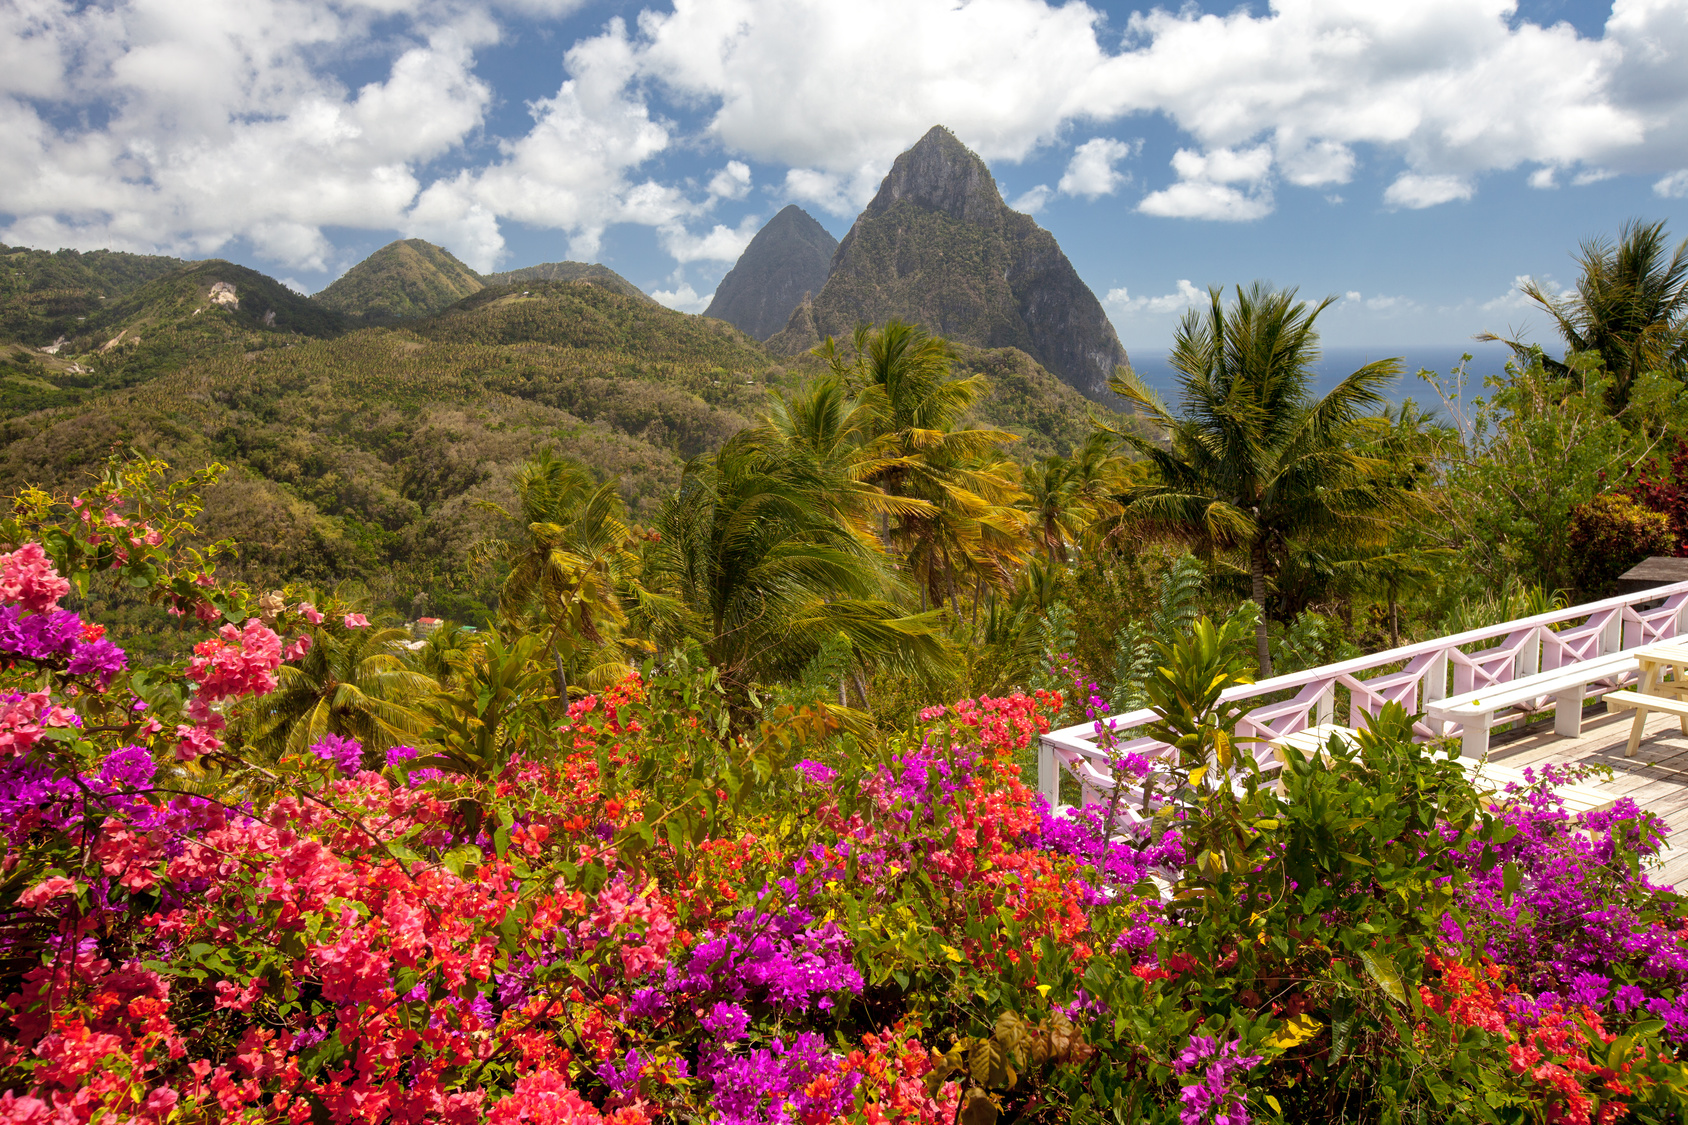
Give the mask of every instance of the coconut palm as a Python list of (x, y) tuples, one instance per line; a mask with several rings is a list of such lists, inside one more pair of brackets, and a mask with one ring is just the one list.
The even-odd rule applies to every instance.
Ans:
[(1024, 518), (1013, 506), (1021, 497), (1014, 469), (1000, 459), (1000, 447), (1019, 439), (1005, 431), (961, 428), (963, 416), (988, 386), (982, 375), (954, 378), (949, 342), (894, 318), (878, 331), (865, 324), (856, 327), (848, 360), (830, 336), (817, 350), (839, 384), (858, 396), (863, 416), (857, 425), (865, 437), (857, 476), (893, 498), (919, 503), (880, 513), (880, 537), (902, 560), (921, 590), (923, 601), (956, 603), (957, 579), (966, 584), (1003, 581), (1025, 549)]
[[(1169, 362), (1179, 374), (1181, 414), (1174, 416), (1155, 392), (1126, 368), (1110, 383), (1115, 391), (1133, 401), (1162, 441), (1124, 430), (1113, 432), (1148, 461), (1155, 478), (1118, 495), (1128, 524), (1142, 533), (1168, 535), (1218, 548), (1239, 547), (1247, 554), (1253, 601), (1269, 610), (1269, 584), (1279, 562), (1294, 541), (1341, 539), (1353, 544), (1387, 539), (1390, 516), (1403, 508), (1406, 493), (1389, 478), (1390, 462), (1366, 452), (1381, 427), (1374, 414), (1384, 404), (1379, 390), (1399, 372), (1399, 360), (1380, 360), (1354, 371), (1320, 399), (1311, 394), (1312, 366), (1318, 355), (1314, 320), (1333, 298), (1312, 306), (1295, 300), (1295, 292), (1258, 284), (1236, 290), (1236, 301), (1226, 309), (1222, 289), (1210, 289), (1207, 309), (1188, 311), (1178, 330)], [(1260, 675), (1272, 675), (1265, 614), (1255, 629)]]
[(401, 654), (408, 635), (403, 629), (371, 626), (349, 628), (332, 615), (310, 630), (312, 645), (300, 661), (281, 665), (276, 691), (256, 699), (246, 717), (252, 745), (268, 755), (302, 752), (328, 734), (358, 739), (367, 750), (378, 751), (416, 739), (428, 729), (429, 721), (416, 706), (440, 690), (434, 678), (410, 668)]
[(715, 454), (696, 458), (685, 467), (678, 493), (666, 504), (659, 522), (661, 538), (649, 548), (649, 582), (688, 608), (684, 618), (665, 627), (665, 644), (679, 646), (692, 639), (700, 646), (741, 708), (752, 684), (796, 678), (814, 658), (825, 639), (843, 634), (860, 661), (891, 663), (922, 673), (936, 673), (950, 658), (935, 614), (905, 614), (887, 595), (895, 588), (886, 557), (874, 542), (847, 526), (825, 499), (836, 483), (803, 458), (785, 456), (754, 431), (734, 436)]
[(1113, 453), (1112, 435), (1097, 430), (1069, 457), (1051, 456), (1024, 468), (1021, 487), (1026, 494), (1025, 506), (1029, 512), (1032, 536), (1048, 562), (1067, 562), (1069, 548), (1076, 546), (1092, 524), (1100, 516), (1116, 507), (1109, 496), (1123, 484), (1122, 474), (1126, 471), (1124, 460)]
[(566, 698), (571, 670), (590, 670), (590, 679), (598, 683), (619, 679), (633, 669), (614, 644), (627, 620), (624, 598), (639, 599), (633, 537), (624, 521), (624, 508), (614, 480), (598, 484), (585, 467), (546, 451), (522, 468), (515, 480), (520, 509), (514, 515), (495, 505), (487, 506), (522, 525), (523, 535), (488, 544), (483, 550), (511, 568), (501, 588), (500, 613), (509, 625), (519, 625), (525, 612), (534, 612), (548, 632), (558, 693)]
[[(1615, 411), (1626, 407), (1638, 377), (1656, 369), (1688, 380), (1688, 239), (1670, 250), (1664, 222), (1644, 223), (1634, 219), (1622, 225), (1617, 243), (1603, 237), (1583, 241), (1576, 257), (1582, 271), (1574, 295), (1552, 295), (1531, 279), (1520, 290), (1550, 315), (1569, 352), (1598, 353), (1609, 378), (1608, 406)], [(1517, 340), (1504, 340), (1527, 364), (1533, 357), (1533, 349)], [(1544, 366), (1561, 377), (1572, 374), (1568, 364), (1543, 357)], [(1478, 339), (1502, 339), (1487, 332)]]

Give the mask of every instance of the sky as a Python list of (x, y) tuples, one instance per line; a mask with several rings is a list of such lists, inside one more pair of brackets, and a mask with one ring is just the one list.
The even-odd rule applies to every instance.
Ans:
[(1625, 219), (1665, 220), (1676, 237), (1688, 236), (1688, 0), (1290, 0), (1169, 6), (1012, 0), (317, 0), (0, 0), (0, 242), (44, 248), (113, 249), (237, 260), (313, 293), (394, 237), (425, 237), (482, 271), (567, 259), (604, 262), (672, 307), (697, 313), (762, 222), (795, 201), (841, 238), (897, 156), (934, 124), (945, 124), (987, 161), (1007, 200), (1051, 231), (1109, 312), (1128, 350), (1167, 347), (1180, 315), (1207, 288), (1261, 279), (1334, 301), (1318, 321), (1327, 345), (1455, 345), (1486, 329), (1545, 339), (1549, 328), (1516, 291), (1522, 277), (1558, 290), (1575, 282), (1578, 244), (1615, 235)]

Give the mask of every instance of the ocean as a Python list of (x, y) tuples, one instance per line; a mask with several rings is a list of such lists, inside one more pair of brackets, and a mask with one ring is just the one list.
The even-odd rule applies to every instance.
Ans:
[[(1465, 345), (1439, 346), (1411, 345), (1324, 348), (1316, 369), (1315, 392), (1321, 395), (1359, 367), (1379, 359), (1401, 357), (1404, 372), (1385, 393), (1393, 403), (1411, 397), (1421, 409), (1439, 408), (1442, 403), (1435, 389), (1416, 374), (1423, 368), (1446, 376), (1467, 352), (1473, 357), (1467, 368), (1467, 395), (1482, 394), (1483, 377), (1502, 373), (1511, 352), (1504, 344), (1472, 342)], [(1139, 375), (1165, 399), (1174, 412), (1178, 413), (1178, 386), (1175, 372), (1166, 364), (1166, 350), (1128, 349), (1132, 365)]]

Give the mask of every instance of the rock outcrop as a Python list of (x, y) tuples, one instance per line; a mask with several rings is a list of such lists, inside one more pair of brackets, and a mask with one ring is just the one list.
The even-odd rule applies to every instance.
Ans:
[(839, 242), (809, 214), (795, 205), (787, 205), (758, 232), (734, 266), (720, 282), (705, 315), (726, 320), (757, 339), (765, 340), (782, 330), (800, 301), (820, 291), (827, 279)]
[(1095, 401), (1113, 401), (1106, 382), (1127, 356), (1095, 295), (1079, 277), (1051, 234), (1005, 204), (986, 165), (945, 128), (935, 126), (911, 149), (898, 157), (876, 195), (837, 248), (827, 281), (811, 303), (794, 309), (784, 330), (766, 342), (775, 354), (798, 354), (829, 334), (843, 339), (861, 320), (879, 324), (897, 316), (960, 342), (986, 348), (1019, 347), (1059, 378)]

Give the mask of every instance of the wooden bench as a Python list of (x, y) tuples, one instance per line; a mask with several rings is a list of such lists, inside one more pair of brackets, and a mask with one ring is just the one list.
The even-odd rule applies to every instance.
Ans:
[(1679, 696), (1688, 691), (1688, 685), (1668, 683), (1654, 689), (1670, 691), (1670, 694), (1661, 695), (1636, 691), (1616, 691), (1608, 693), (1605, 698), (1609, 712), (1614, 713), (1633, 709), (1639, 713), (1626, 748), (1626, 757), (1634, 757), (1638, 749), (1647, 713), (1653, 711), (1678, 716), (1683, 734), (1688, 734), (1688, 701)]
[(1497, 711), (1550, 696), (1555, 705), (1555, 732), (1573, 738), (1581, 734), (1582, 708), (1589, 684), (1599, 681), (1614, 681), (1635, 672), (1639, 664), (1633, 654), (1618, 652), (1444, 699), (1426, 701), (1425, 716), (1439, 723), (1458, 723), (1462, 729), (1461, 755), (1477, 760), (1487, 755), (1490, 729)]

